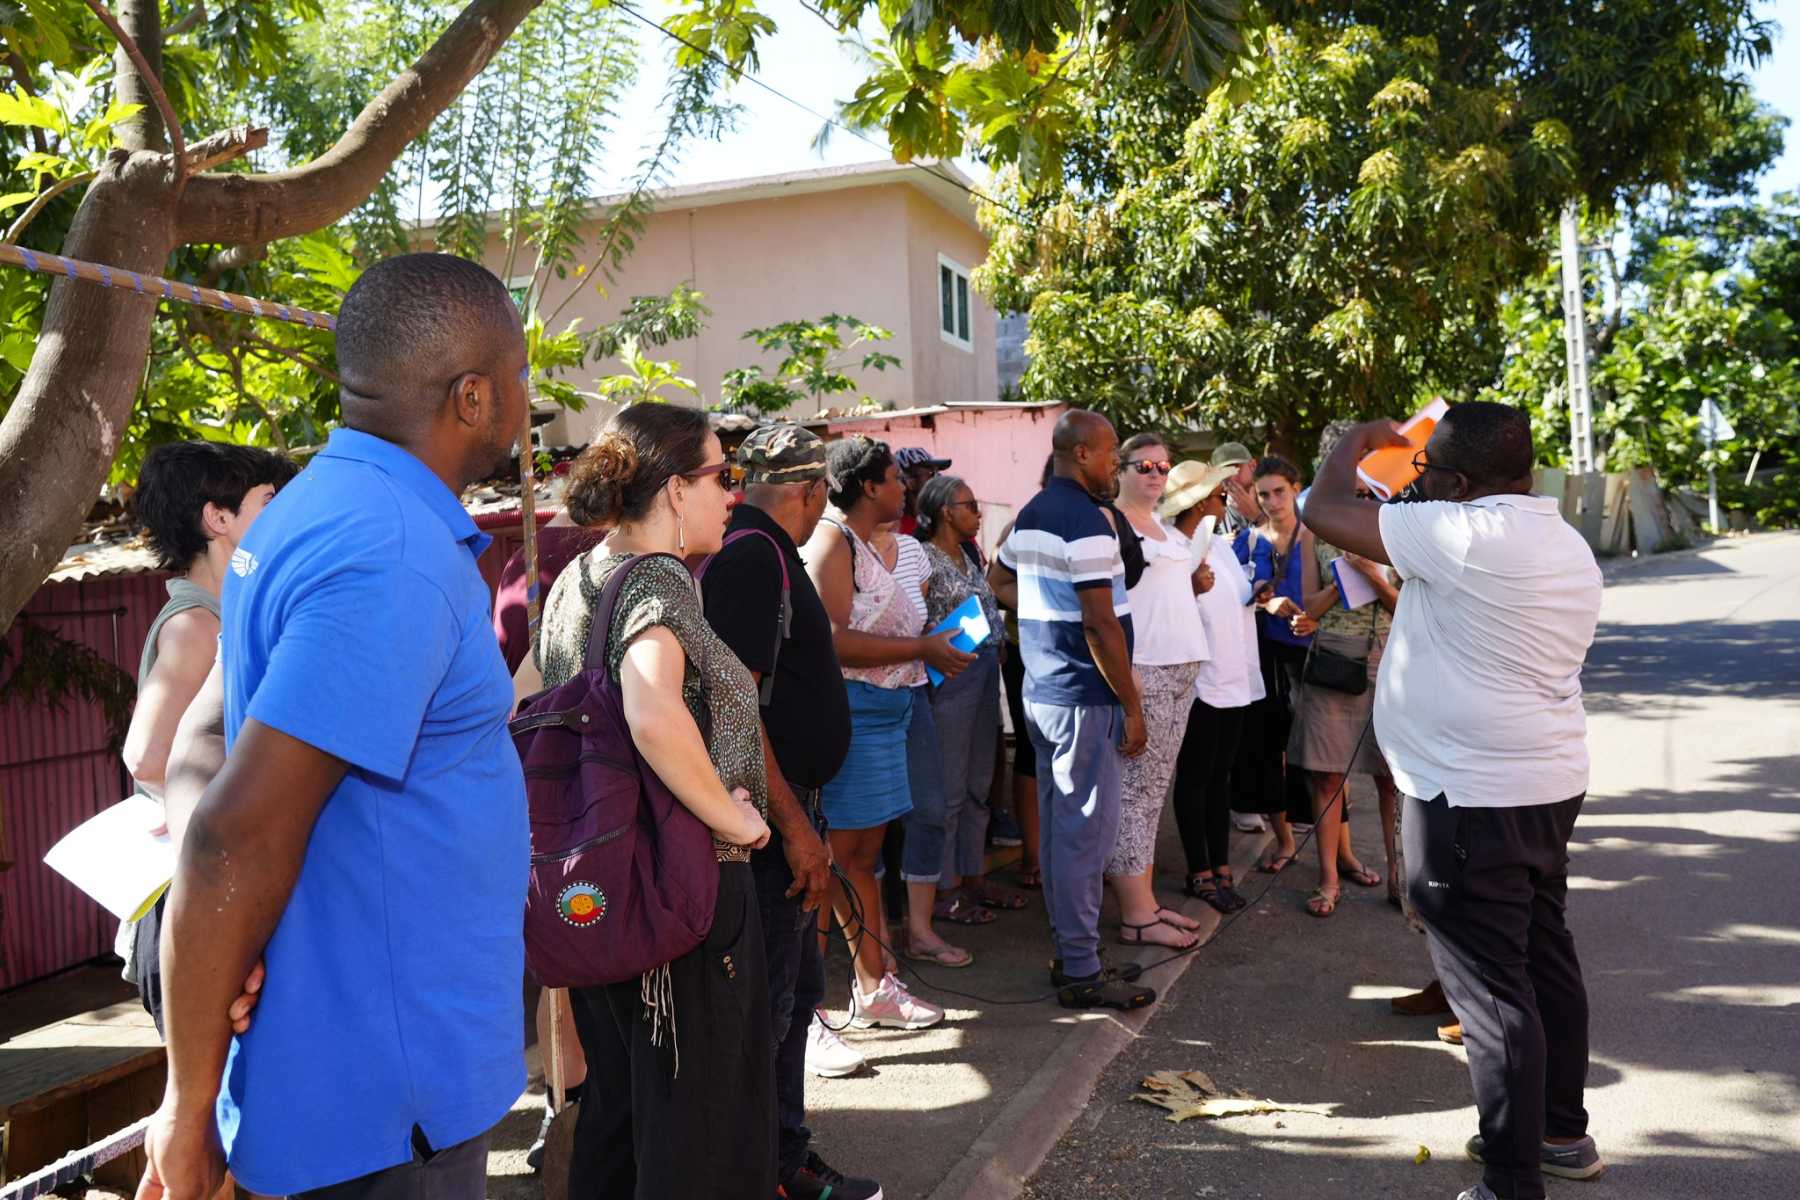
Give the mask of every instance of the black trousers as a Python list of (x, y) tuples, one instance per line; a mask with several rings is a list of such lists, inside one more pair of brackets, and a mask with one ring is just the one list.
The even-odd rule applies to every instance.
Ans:
[[(787, 1181), (805, 1164), (812, 1134), (805, 1122), (805, 1056), (810, 1024), (825, 995), (824, 963), (819, 944), (816, 915), (801, 908), (803, 897), (787, 898), (786, 890), (794, 883), (779, 833), (772, 830), (769, 844), (751, 856), (764, 943), (771, 1018), (770, 1034), (773, 1045), (779, 1179)], [(815, 828), (823, 824), (818, 817), (818, 792), (795, 789), (799, 800), (815, 817)]]
[(485, 1133), (437, 1152), (432, 1149), (416, 1125), (413, 1132), (413, 1156), (411, 1161), (338, 1184), (296, 1194), (309, 1200), (483, 1200), (487, 1193), (487, 1168), (489, 1135)]
[(147, 1013), (151, 1016), (160, 1039), (166, 1040), (163, 1005), (160, 953), (160, 930), (165, 919), (168, 896), (166, 892), (138, 922), (133, 958), (140, 999)]
[(675, 1045), (654, 1046), (638, 980), (571, 991), (572, 1009), (589, 1072), (577, 1118), (569, 1181), (570, 1200), (738, 1200), (776, 1194), (775, 1109), (768, 986), (756, 891), (748, 863), (721, 864), (719, 898), (713, 926), (702, 946), (671, 963)]
[(1285, 769), (1285, 754), (1293, 722), (1291, 694), (1306, 658), (1305, 648), (1259, 639), (1260, 664), (1265, 684), (1265, 697), (1246, 708), (1238, 755), (1231, 778), (1233, 797), (1232, 808), (1239, 812), (1286, 816), (1291, 821), (1307, 824), (1313, 822), (1312, 799), (1306, 771)]
[(1588, 1132), (1584, 1093), (1588, 1061), (1588, 1003), (1574, 942), (1565, 922), (1569, 842), (1584, 796), (1550, 804), (1510, 808), (1451, 808), (1443, 796), (1428, 801), (1406, 796), (1402, 830), (1409, 896), (1426, 929), (1434, 963), (1446, 997), (1462, 1025), (1485, 1150), (1485, 1183), (1503, 1200), (1540, 1200), (1546, 1194), (1539, 1164), (1544, 1137), (1580, 1137)]
[(1174, 812), (1190, 875), (1229, 867), (1230, 812), (1232, 805), (1231, 778), (1244, 723), (1245, 707), (1217, 709), (1198, 699), (1191, 708), (1177, 761), (1173, 793)]

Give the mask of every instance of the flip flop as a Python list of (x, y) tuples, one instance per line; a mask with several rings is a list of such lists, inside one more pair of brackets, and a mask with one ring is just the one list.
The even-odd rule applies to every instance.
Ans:
[(933, 918), (964, 926), (979, 926), (993, 923), (997, 918), (996, 913), (969, 902), (966, 897), (959, 895), (950, 903), (934, 905)]
[(1190, 925), (1181, 923), (1185, 921), (1193, 921), (1193, 919), (1173, 910), (1159, 906), (1156, 910), (1157, 919), (1163, 923), (1184, 932), (1191, 933), (1197, 932), (1199, 923), (1195, 921)]
[(965, 949), (946, 944), (938, 950), (922, 952), (915, 950), (909, 943), (901, 956), (910, 962), (929, 963), (940, 967), (957, 969), (969, 967), (973, 962), (973, 956)]
[(1297, 854), (1285, 854), (1273, 856), (1258, 862), (1256, 869), (1259, 873), (1272, 874), (1278, 874), (1294, 863), (1297, 858)]
[(1041, 890), (1042, 886), (1041, 870), (1027, 870), (1022, 869), (1014, 871), (1014, 879), (1016, 886), (1029, 890)]
[(1369, 888), (1380, 886), (1383, 881), (1381, 875), (1366, 868), (1355, 871), (1340, 867), (1340, 874), (1358, 886)]
[(1305, 909), (1310, 916), (1322, 919), (1331, 917), (1339, 901), (1339, 895), (1331, 894), (1321, 888), (1315, 890), (1306, 902)]

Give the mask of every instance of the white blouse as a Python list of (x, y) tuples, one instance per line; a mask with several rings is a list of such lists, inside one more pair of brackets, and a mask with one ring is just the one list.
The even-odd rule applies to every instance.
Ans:
[(1128, 592), (1134, 636), (1133, 663), (1145, 666), (1163, 666), (1206, 661), (1209, 657), (1208, 637), (1194, 601), (1192, 574), (1194, 569), (1190, 540), (1170, 525), (1161, 525), (1164, 540), (1141, 536), (1146, 568), (1137, 585)]
[[(1255, 611), (1249, 602), (1253, 594), (1247, 566), (1238, 562), (1229, 537), (1215, 534), (1205, 561), (1212, 567), (1215, 583), (1209, 591), (1196, 597), (1198, 611), (1206, 631), (1212, 656), (1202, 665), (1195, 689), (1197, 698), (1214, 708), (1240, 708), (1263, 698), (1266, 690), (1259, 664)], [(1201, 544), (1196, 545), (1191, 556), (1196, 566), (1201, 558)]]

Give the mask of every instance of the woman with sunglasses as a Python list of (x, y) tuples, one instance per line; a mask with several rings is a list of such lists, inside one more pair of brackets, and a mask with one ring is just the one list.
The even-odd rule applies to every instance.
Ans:
[(927, 553), (930, 570), (926, 591), (926, 629), (933, 629), (973, 598), (989, 627), (988, 637), (975, 647), (976, 660), (957, 676), (946, 679), (929, 694), (940, 748), (945, 799), (944, 838), (936, 917), (973, 924), (991, 923), (995, 910), (1019, 910), (1027, 905), (1022, 895), (989, 887), (985, 879), (985, 844), (989, 815), (988, 804), (1001, 725), (1000, 664), (1005, 645), (1000, 609), (975, 545), (982, 523), (980, 505), (966, 483), (956, 476), (940, 475), (925, 484), (918, 497), (915, 535)]
[(1198, 588), (1190, 540), (1155, 514), (1171, 469), (1169, 450), (1157, 434), (1141, 433), (1128, 438), (1120, 448), (1121, 468), (1117, 506), (1141, 541), (1145, 571), (1129, 592), (1134, 634), (1132, 661), (1142, 695), (1147, 742), (1144, 754), (1124, 760), (1119, 831), (1106, 874), (1121, 907), (1121, 941), (1126, 945), (1154, 944), (1182, 950), (1196, 945), (1198, 922), (1158, 903), (1152, 885), (1157, 828), (1168, 794), (1202, 663), (1209, 657), (1206, 633), (1194, 599)]
[(583, 670), (596, 603), (615, 572), (627, 570), (601, 659), (621, 690), (626, 723), (643, 760), (679, 801), (712, 830), (720, 877), (715, 919), (703, 944), (669, 964), (670, 989), (652, 1023), (639, 979), (570, 993), (595, 1102), (579, 1108), (569, 1183), (570, 1194), (715, 1200), (776, 1193), (775, 1104), (768, 993), (759, 911), (748, 858), (768, 840), (766, 781), (757, 690), (751, 675), (706, 621), (696, 585), (681, 559), (719, 550), (730, 508), (729, 465), (703, 413), (673, 405), (645, 403), (624, 408), (573, 465), (567, 492), (568, 515), (580, 525), (611, 527), (602, 543), (578, 557), (558, 578), (545, 605), (538, 652), (546, 685), (555, 687)]

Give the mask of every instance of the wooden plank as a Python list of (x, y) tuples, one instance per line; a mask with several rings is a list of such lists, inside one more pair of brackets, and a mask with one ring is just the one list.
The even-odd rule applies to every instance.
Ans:
[(65, 1098), (59, 1103), (37, 1109), (26, 1115), (15, 1116), (6, 1123), (5, 1160), (0, 1165), (0, 1182), (27, 1175), (57, 1160), (71, 1149), (85, 1145), (86, 1123), (84, 1106), (79, 1095)]
[(1652, 468), (1640, 467), (1628, 472), (1628, 494), (1636, 549), (1641, 553), (1656, 553), (1670, 546), (1676, 536), (1659, 483)]
[(164, 1049), (160, 1047), (82, 1047), (53, 1051), (15, 1052), (10, 1046), (0, 1047), (0, 1120), (12, 1121), (127, 1076), (164, 1060)]
[[(83, 1145), (91, 1145), (127, 1127), (156, 1110), (162, 1100), (166, 1078), (166, 1064), (155, 1062), (140, 1070), (92, 1092), (87, 1097), (87, 1137)], [(143, 1176), (146, 1160), (141, 1147), (95, 1169), (95, 1184), (131, 1195)]]

